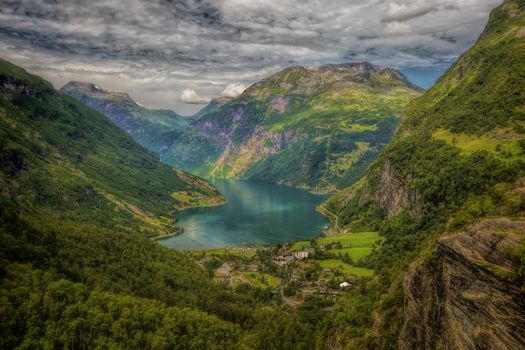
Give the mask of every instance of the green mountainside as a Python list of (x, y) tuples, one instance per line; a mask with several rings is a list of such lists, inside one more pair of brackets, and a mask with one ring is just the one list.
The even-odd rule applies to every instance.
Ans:
[(408, 105), (403, 122), (394, 139), (371, 169), (363, 181), (331, 198), (325, 206), (340, 217), (340, 225), (354, 224), (371, 225), (381, 220), (405, 213), (424, 219), (431, 217), (445, 217), (461, 208), (468, 199), (473, 200), (477, 196), (486, 194), (496, 184), (502, 182), (512, 183), (522, 174), (524, 157), (525, 113), (524, 71), (525, 60), (522, 1), (508, 1), (493, 12), (488, 25), (475, 46), (460, 57), (457, 61), (431, 89)]
[(174, 226), (170, 211), (206, 203), (220, 203), (224, 199), (213, 187), (203, 180), (184, 172), (159, 163), (156, 156), (143, 148), (105, 117), (81, 104), (72, 98), (61, 95), (48, 83), (5, 61), (0, 61), (0, 146), (1, 154), (0, 183), (3, 194), (13, 198), (24, 210), (27, 215), (88, 222), (107, 227), (119, 227), (139, 232), (150, 236), (174, 233), (179, 229)]
[(288, 184), (318, 192), (330, 192), (354, 182), (364, 174), (369, 164), (383, 149), (390, 140), (398, 124), (398, 117), (408, 101), (419, 95), (420, 90), (410, 84), (402, 74), (394, 70), (365, 63), (329, 65), (319, 67), (292, 67), (271, 76), (249, 87), (243, 94), (233, 99), (220, 98), (215, 100), (193, 117), (190, 124), (153, 124), (144, 120), (152, 113), (134, 106), (132, 111), (124, 107), (121, 96), (126, 94), (104, 92), (104, 99), (101, 103), (101, 89), (85, 83), (68, 83), (61, 91), (76, 98), (107, 116), (135, 137), (141, 144), (158, 153), (163, 161), (196, 174), (216, 177), (256, 179)]
[[(394, 138), (363, 179), (333, 196), (319, 208), (331, 217), (336, 228), (343, 230), (377, 229), (386, 237), (382, 247), (368, 259), (367, 267), (379, 271), (378, 280), (367, 287), (367, 292), (341, 302), (339, 315), (333, 315), (334, 322), (348, 312), (347, 307), (364, 307), (377, 315), (376, 320), (351, 318), (336, 333), (342, 343), (353, 344), (350, 348), (393, 348), (390, 342), (407, 349), (458, 348), (477, 348), (483, 344), (489, 348), (517, 348), (524, 345), (512, 329), (522, 322), (525, 251), (525, 185), (525, 1), (507, 0), (492, 12), (488, 25), (475, 45), (458, 59), (431, 89), (408, 105), (401, 125)], [(467, 232), (444, 238), (437, 238), (461, 231)], [(455, 282), (451, 280), (456, 273), (459, 277)], [(466, 289), (455, 294), (461, 285)], [(472, 240), (465, 247), (465, 240)], [(482, 296), (493, 295), (493, 299)], [(484, 317), (476, 318), (482, 312)]]
[(155, 110), (146, 108), (133, 100), (128, 94), (108, 91), (102, 89), (96, 85), (82, 82), (70, 82), (58, 90), (62, 93), (73, 97), (89, 107), (101, 113), (110, 119), (119, 127), (128, 133), (143, 146), (157, 153), (162, 152), (165, 147), (170, 144), (171, 140), (175, 137), (178, 130), (186, 128), (192, 120), (191, 118), (183, 117), (170, 110)]

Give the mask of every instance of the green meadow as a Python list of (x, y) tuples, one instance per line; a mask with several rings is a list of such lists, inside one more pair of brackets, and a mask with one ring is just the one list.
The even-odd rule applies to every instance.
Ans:
[(375, 243), (381, 240), (377, 232), (356, 232), (324, 237), (311, 241), (298, 241), (293, 244), (291, 250), (296, 251), (311, 247), (315, 245), (319, 248), (325, 248), (325, 252), (333, 254), (341, 259), (331, 258), (319, 260), (319, 265), (323, 268), (328, 268), (338, 270), (344, 274), (353, 274), (360, 277), (373, 275), (374, 271), (370, 269), (359, 267), (343, 262), (343, 257), (347, 254), (355, 262), (370, 254)]

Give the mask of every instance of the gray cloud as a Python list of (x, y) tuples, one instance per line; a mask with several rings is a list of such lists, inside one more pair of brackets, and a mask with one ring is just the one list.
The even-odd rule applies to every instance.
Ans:
[(392, 10), (388, 14), (381, 18), (381, 22), (385, 23), (394, 22), (401, 22), (406, 21), (429, 14), (438, 10), (438, 7), (434, 4), (427, 4), (422, 2), (418, 4), (406, 6), (397, 6)]
[(58, 86), (70, 80), (88, 80), (108, 89), (126, 91), (143, 103), (154, 107), (171, 108), (183, 113), (193, 113), (200, 106), (183, 103), (179, 97), (185, 89), (193, 89), (206, 98), (218, 96), (231, 84), (248, 85), (265, 76), (292, 64), (311, 65), (365, 60), (398, 68), (423, 67), (447, 64), (472, 44), (483, 28), (489, 12), (501, 0), (353, 0), (294, 0), (290, 1), (274, 0), (90, 0), (0, 0), (0, 55), (44, 76)]

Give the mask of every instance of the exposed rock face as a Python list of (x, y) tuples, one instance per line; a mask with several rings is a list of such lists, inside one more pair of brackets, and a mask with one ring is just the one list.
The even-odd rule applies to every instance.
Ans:
[(286, 96), (273, 96), (271, 100), (271, 111), (276, 111), (279, 113), (284, 113), (289, 102), (289, 98)]
[(394, 168), (389, 161), (385, 161), (382, 169), (380, 173), (378, 189), (373, 193), (364, 193), (360, 200), (361, 204), (370, 199), (376, 203), (378, 207), (386, 211), (387, 216), (392, 216), (404, 210), (409, 209), (416, 213), (418, 208), (418, 194), (415, 192), (408, 189), (405, 184), (398, 179)]
[(404, 280), (405, 304), (403, 317), (404, 324), (399, 340), (400, 349), (525, 349), (525, 288), (514, 278), (518, 267), (509, 257), (508, 251), (518, 248), (520, 241), (525, 238), (525, 221), (512, 221), (505, 218), (485, 221), (471, 226), (465, 232), (439, 239), (436, 251), (437, 264), (432, 267), (423, 266), (416, 263), (411, 266)]

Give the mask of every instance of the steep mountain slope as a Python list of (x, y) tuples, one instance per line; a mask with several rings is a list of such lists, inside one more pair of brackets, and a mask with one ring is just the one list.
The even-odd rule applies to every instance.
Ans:
[(110, 119), (119, 127), (127, 132), (142, 145), (151, 150), (157, 153), (162, 152), (175, 135), (173, 133), (188, 126), (192, 118), (181, 117), (174, 112), (169, 110), (154, 110), (145, 108), (136, 102), (126, 93), (113, 92), (105, 90), (93, 84), (81, 82), (70, 82), (58, 90), (62, 93), (71, 96), (75, 98), (87, 106), (101, 113)]
[(196, 120), (205, 115), (209, 113), (212, 113), (217, 111), (224, 105), (229, 102), (234, 98), (230, 97), (222, 96), (211, 100), (207, 105), (194, 115), (190, 119)]
[(1, 159), (0, 176), (1, 192), (13, 198), (29, 213), (38, 217), (52, 215), (109, 227), (122, 227), (149, 235), (160, 235), (177, 231), (169, 210), (207, 203), (217, 203), (223, 200), (219, 193), (205, 181), (194, 176), (159, 163), (156, 156), (143, 148), (106, 118), (69, 97), (65, 97), (55, 91), (49, 83), (5, 61), (0, 61), (0, 141)]
[[(289, 184), (321, 192), (331, 191), (356, 180), (363, 174), (371, 160), (381, 151), (392, 136), (397, 124), (397, 116), (408, 101), (419, 94), (419, 90), (411, 85), (399, 72), (365, 63), (306, 67), (292, 67), (271, 76), (249, 87), (243, 94), (221, 107), (218, 111), (206, 114), (191, 124), (197, 135), (211, 143), (214, 149), (209, 153), (206, 160), (210, 163), (207, 168), (190, 169), (199, 173), (213, 176), (258, 179)], [(180, 158), (177, 148), (180, 143), (174, 143), (173, 147), (164, 154), (164, 159)]]
[[(356, 346), (391, 349), (393, 343), (404, 349), (462, 348), (467, 349), (481, 348), (510, 349), (524, 347), (523, 320), (525, 245), (525, 186), (525, 1), (507, 0), (492, 12), (488, 25), (475, 45), (458, 59), (432, 89), (409, 104), (399, 131), (381, 156), (371, 167), (366, 177), (357, 184), (334, 195), (323, 206), (323, 210), (331, 214), (340, 229), (374, 228), (380, 230), (386, 238), (381, 248), (368, 261), (368, 265), (380, 271), (378, 283), (370, 283), (368, 295), (376, 314), (373, 323), (357, 322), (362, 331), (340, 340)], [(452, 234), (460, 230), (465, 232), (437, 239), (439, 236)], [(397, 317), (402, 312), (403, 320)]]

